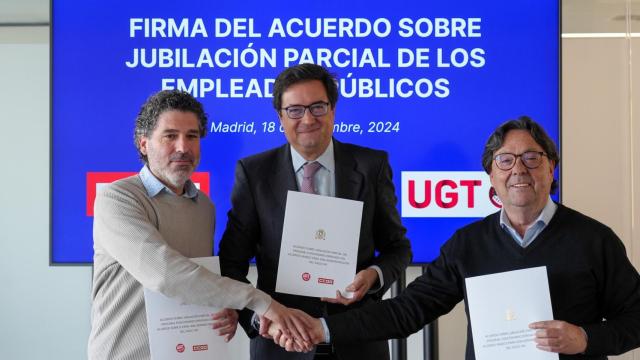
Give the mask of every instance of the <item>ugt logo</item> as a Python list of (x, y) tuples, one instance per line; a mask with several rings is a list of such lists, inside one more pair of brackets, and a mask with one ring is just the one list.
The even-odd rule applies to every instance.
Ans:
[(489, 176), (483, 171), (430, 172), (426, 171), (420, 172), (402, 172), (402, 217), (484, 217), (500, 209), (490, 196), (491, 186)]

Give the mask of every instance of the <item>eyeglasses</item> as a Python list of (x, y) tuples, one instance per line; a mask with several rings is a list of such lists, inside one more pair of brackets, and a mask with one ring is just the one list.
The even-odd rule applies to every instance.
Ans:
[(322, 116), (327, 114), (329, 109), (329, 103), (325, 102), (317, 102), (307, 106), (301, 105), (294, 105), (281, 109), (286, 111), (287, 115), (290, 119), (301, 119), (304, 115), (307, 108), (312, 115), (317, 117)]
[(521, 154), (505, 153), (499, 154), (494, 157), (495, 162), (497, 167), (501, 170), (509, 170), (514, 167), (518, 157), (521, 159), (523, 165), (529, 169), (534, 169), (540, 166), (542, 161), (542, 156), (548, 156), (544, 152), (534, 151), (528, 151)]

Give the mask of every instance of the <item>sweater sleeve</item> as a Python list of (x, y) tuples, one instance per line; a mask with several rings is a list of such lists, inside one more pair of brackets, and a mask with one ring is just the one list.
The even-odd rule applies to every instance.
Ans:
[[(232, 206), (228, 213), (228, 221), (219, 246), (220, 263), (222, 274), (236, 280), (249, 283), (247, 276), (251, 259), (256, 255), (256, 242), (259, 237), (260, 229), (257, 211), (255, 206), (254, 197), (249, 185), (249, 179), (243, 161), (239, 160), (236, 166), (234, 184), (231, 197)], [(251, 338), (258, 336), (258, 332), (253, 328), (252, 323), (254, 312), (249, 309), (244, 309), (239, 312), (239, 322), (247, 334)]]
[(599, 301), (601, 305), (603, 321), (583, 326), (588, 336), (588, 343), (585, 355), (617, 355), (640, 346), (640, 277), (637, 271), (632, 265), (626, 255), (624, 245), (611, 229), (607, 228), (601, 245), (602, 277)]
[(103, 251), (109, 255), (146, 288), (161, 293), (182, 303), (225, 308), (241, 309), (247, 307), (262, 315), (268, 308), (272, 300), (268, 295), (249, 285), (215, 274), (196, 264), (169, 246), (161, 234), (151, 222), (147, 213), (137, 195), (125, 187), (112, 184), (98, 194), (95, 201), (94, 224), (94, 237), (96, 251)]

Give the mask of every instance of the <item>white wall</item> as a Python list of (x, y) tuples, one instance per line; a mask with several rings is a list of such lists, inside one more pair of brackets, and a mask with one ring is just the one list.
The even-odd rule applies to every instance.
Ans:
[[(0, 28), (0, 128), (2, 132), (0, 143), (1, 164), (0, 191), (0, 359), (84, 359), (89, 323), (90, 267), (49, 267), (49, 37), (47, 27), (37, 29)], [(78, 136), (83, 136), (82, 131), (78, 128)]]
[[(563, 128), (562, 143), (563, 195), (564, 203), (610, 226), (624, 243), (629, 257), (636, 268), (640, 265), (640, 186), (638, 181), (640, 172), (640, 113), (632, 110), (640, 108), (640, 89), (633, 86), (640, 85), (638, 74), (640, 67), (640, 39), (623, 37), (611, 38), (584, 37), (563, 39)], [(623, 360), (640, 359), (640, 349), (615, 358)]]

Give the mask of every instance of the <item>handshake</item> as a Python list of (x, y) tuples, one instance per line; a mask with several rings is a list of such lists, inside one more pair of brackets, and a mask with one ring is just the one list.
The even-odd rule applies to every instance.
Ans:
[[(284, 348), (288, 351), (305, 352), (311, 351), (316, 344), (325, 341), (325, 335), (323, 326), (320, 319), (312, 317), (300, 310), (286, 307), (274, 300), (273, 301), (267, 311), (260, 317), (260, 327), (259, 332), (261, 336), (271, 339), (278, 345)], [(219, 336), (223, 336), (226, 343), (234, 337), (237, 328), (238, 320), (238, 313), (232, 309), (224, 309), (213, 315), (214, 324), (212, 329), (217, 330)]]
[[(288, 351), (305, 352), (311, 351), (316, 344), (326, 341), (323, 324), (320, 319), (312, 317), (300, 310), (288, 308), (273, 300), (269, 308), (260, 318), (260, 327), (259, 332), (261, 336), (271, 339), (278, 345), (284, 348)], [(345, 289), (353, 294), (350, 298), (346, 298), (337, 290), (335, 298), (321, 298), (322, 301), (336, 304), (349, 305), (361, 300), (378, 280), (378, 275), (375, 269), (369, 268), (357, 273), (352, 284)], [(217, 329), (220, 336), (225, 336), (225, 341), (229, 341), (234, 336), (237, 326), (238, 316), (235, 310), (225, 309), (214, 315), (214, 329)]]
[[(320, 319), (312, 317), (300, 310), (287, 308), (274, 300), (265, 314), (260, 317), (260, 327), (259, 332), (261, 336), (272, 339), (275, 343), (288, 351), (305, 352), (311, 351), (315, 345), (326, 340), (324, 327)], [(345, 298), (338, 290), (335, 298), (321, 298), (322, 301), (338, 304), (349, 305), (361, 300), (364, 296), (374, 285), (378, 280), (378, 272), (372, 268), (367, 268), (357, 273), (352, 283), (345, 289), (353, 294), (350, 298)]]
[(265, 314), (260, 317), (260, 327), (259, 332), (261, 336), (271, 339), (278, 345), (289, 351), (304, 352), (310, 352), (316, 344), (325, 341), (325, 335), (323, 326), (320, 319), (312, 317), (302, 311), (297, 309), (287, 308), (274, 300)]

